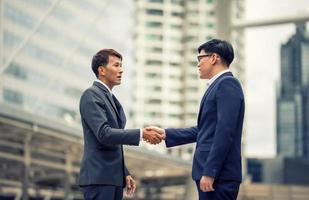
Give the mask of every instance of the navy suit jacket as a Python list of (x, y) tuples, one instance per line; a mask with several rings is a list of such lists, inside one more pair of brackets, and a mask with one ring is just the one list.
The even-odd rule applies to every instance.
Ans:
[(197, 126), (189, 128), (179, 129), (166, 129), (166, 146), (169, 147), (196, 142), (196, 147), (193, 160), (192, 174), (193, 180), (200, 180), (203, 175), (211, 176), (217, 179), (240, 181), (242, 180), (241, 167), (241, 139), (245, 105), (243, 92), (240, 84), (236, 78), (234, 78), (231, 72), (227, 72), (218, 77), (209, 87), (203, 97), (200, 106), (197, 123)]
[(84, 137), (84, 151), (80, 169), (79, 184), (80, 186), (105, 184), (103, 185), (125, 186), (125, 176), (130, 175), (124, 163), (123, 151), (122, 144), (133, 145), (138, 145), (140, 140), (140, 129), (124, 129), (126, 122), (125, 114), (119, 101), (109, 93), (108, 89), (102, 84), (95, 81), (92, 86), (83, 93), (80, 102), (80, 111)]

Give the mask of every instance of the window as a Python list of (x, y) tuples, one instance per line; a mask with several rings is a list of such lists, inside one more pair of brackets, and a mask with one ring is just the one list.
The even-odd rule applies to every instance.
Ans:
[(163, 49), (162, 51), (162, 48), (156, 47), (149, 47), (145, 49), (147, 50), (145, 51), (152, 53), (162, 53)]
[(146, 77), (149, 78), (161, 78), (161, 74), (155, 73), (146, 73)]
[(158, 3), (163, 3), (165, 1), (163, 0), (149, 0), (149, 2)]
[(23, 102), (23, 96), (20, 92), (5, 88), (4, 87), (3, 96), (5, 101), (12, 103), (18, 104), (22, 104)]
[(152, 104), (161, 104), (162, 102), (162, 100), (158, 99), (150, 99), (145, 101), (147, 102), (145, 103)]
[(168, 63), (171, 65), (169, 66), (175, 67), (179, 67), (180, 65), (180, 63), (172, 62)]
[(196, 87), (188, 87), (187, 90), (191, 92), (198, 92), (198, 88)]
[(154, 117), (161, 118), (162, 116), (162, 114), (157, 112), (146, 112), (145, 115), (145, 117)]
[(4, 43), (6, 46), (14, 48), (15, 47), (21, 43), (21, 39), (13, 34), (14, 33), (11, 33), (5, 30), (3, 35), (4, 39)]
[(169, 104), (180, 106), (182, 105), (182, 103), (178, 101), (172, 100), (174, 101), (169, 101)]
[[(197, 40), (197, 38), (196, 37), (191, 35), (192, 36), (187, 36), (184, 38), (184, 42), (193, 42)], [(195, 52), (193, 53), (196, 53), (196, 49)]]
[(172, 12), (172, 14), (171, 12), (172, 16), (183, 18), (184, 16), (184, 14), (179, 12)]
[(146, 22), (146, 27), (153, 28), (161, 27), (160, 28), (162, 27), (162, 23), (160, 22)]
[(163, 40), (163, 36), (161, 35), (151, 34), (147, 34), (146, 37), (146, 39), (152, 40), (161, 41)]
[(15, 63), (11, 63), (7, 69), (6, 69), (5, 73), (8, 74), (12, 75), (20, 79), (24, 79), (23, 80), (27, 79), (27, 74), (26, 70), (21, 67), (21, 66)]
[(171, 118), (177, 119), (181, 119), (181, 115), (175, 114), (169, 114), (168, 116)]
[(147, 9), (146, 12), (147, 14), (152, 15), (162, 16), (163, 15), (163, 11), (162, 10), (154, 9)]
[(170, 27), (175, 30), (181, 30), (182, 29), (182, 25), (175, 24), (171, 24)]
[(4, 16), (7, 17), (21, 25), (27, 28), (31, 28), (33, 27), (35, 22), (36, 22), (34, 18), (20, 10), (10, 5), (6, 4), (5, 5), (4, 12)]
[(153, 65), (151, 66), (156, 65), (162, 65), (163, 64), (162, 61), (158, 60), (146, 60), (146, 65)]
[(209, 17), (210, 16), (214, 16), (215, 15), (215, 11), (211, 10), (207, 13)]
[(145, 90), (147, 91), (158, 92), (162, 91), (162, 87), (160, 86), (145, 86)]
[(195, 28), (199, 26), (200, 25), (196, 22), (190, 22), (189, 25), (191, 28)]
[(171, 88), (169, 91), (172, 93), (176, 92), (177, 93), (182, 93), (183, 91), (183, 89), (181, 88)]
[(208, 23), (206, 24), (207, 28), (211, 28), (209, 29), (214, 28), (214, 24), (210, 23)]
[(184, 5), (184, 0), (171, 0), (172, 5), (173, 4)]

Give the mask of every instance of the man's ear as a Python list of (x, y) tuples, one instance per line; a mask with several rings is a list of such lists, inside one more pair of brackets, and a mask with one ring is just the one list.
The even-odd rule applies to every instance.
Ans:
[(211, 58), (212, 60), (211, 59), (211, 64), (213, 64), (213, 65), (217, 63), (215, 62), (220, 62), (220, 56), (219, 56), (216, 54), (213, 55), (215, 56)]
[(106, 72), (106, 71), (105, 67), (101, 66), (98, 68), (99, 75), (104, 76), (105, 76)]

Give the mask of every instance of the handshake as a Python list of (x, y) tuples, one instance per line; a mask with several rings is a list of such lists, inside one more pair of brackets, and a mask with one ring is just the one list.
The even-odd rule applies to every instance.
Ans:
[(161, 128), (153, 126), (148, 126), (150, 127), (143, 128), (143, 140), (151, 144), (159, 144), (163, 139), (164, 141), (166, 137), (165, 130)]

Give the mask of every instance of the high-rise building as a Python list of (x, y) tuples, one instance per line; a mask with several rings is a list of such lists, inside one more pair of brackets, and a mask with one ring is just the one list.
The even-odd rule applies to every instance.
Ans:
[[(62, 121), (68, 125), (79, 126), (79, 115), (78, 110), (79, 98), (83, 90), (91, 85), (95, 77), (91, 70), (91, 58), (100, 48), (113, 48), (120, 52), (124, 55), (124, 66), (131, 65), (132, 40), (126, 38), (131, 35), (133, 20), (131, 20), (132, 8), (132, 2), (123, 0), (122, 7), (118, 7), (118, 1), (78, 0), (74, 1), (46, 0), (15, 0), (13, 1), (1, 1), (1, 32), (1, 40), (0, 95), (0, 102), (10, 106), (16, 107), (28, 112), (37, 114), (52, 119)], [(128, 91), (125, 86), (118, 87), (123, 90), (119, 94), (123, 96), (128, 96)]]
[[(205, 80), (200, 80), (198, 72), (196, 55), (198, 46), (206, 41), (217, 37), (218, 33), (218, 24), (219, 20), (224, 21), (224, 16), (220, 6), (223, 1), (219, 0), (135, 0), (135, 20), (136, 26), (134, 38), (135, 50), (135, 66), (133, 74), (133, 102), (132, 117), (134, 126), (138, 126), (157, 125), (163, 127), (187, 127), (196, 125), (198, 111), (201, 98), (206, 88)], [(160, 151), (168, 151), (172, 154), (190, 160), (194, 147), (189, 145), (173, 150), (163, 148), (155, 148)], [(243, 16), (244, 8), (244, 1), (233, 1), (232, 7), (227, 0), (227, 7), (231, 7), (231, 15), (235, 18), (239, 18)], [(238, 47), (242, 46), (242, 37), (236, 37), (234, 33), (231, 38), (233, 44)], [(239, 66), (232, 70), (243, 80), (243, 69)], [(241, 52), (236, 55), (238, 62), (236, 63), (241, 63)]]
[(297, 25), (296, 32), (286, 43), (281, 46), (281, 77), (280, 86), (278, 91), (277, 104), (277, 154), (281, 156), (290, 157), (297, 157), (309, 159), (309, 80), (309, 39), (308, 34), (305, 29), (305, 25)]
[(248, 169), (248, 173), (251, 182), (256, 183), (278, 184), (301, 185), (309, 185), (309, 178), (307, 170), (309, 166), (309, 159), (293, 158), (288, 158), (279, 156), (275, 158), (263, 158), (265, 159), (257, 158), (248, 158), (246, 163)]

